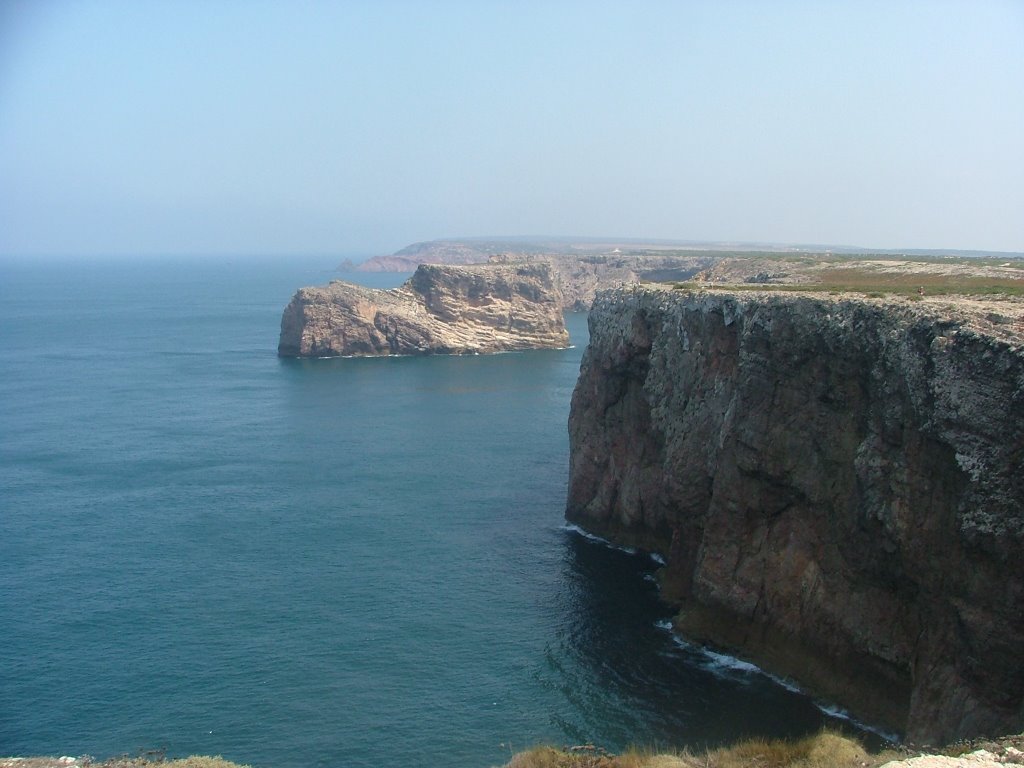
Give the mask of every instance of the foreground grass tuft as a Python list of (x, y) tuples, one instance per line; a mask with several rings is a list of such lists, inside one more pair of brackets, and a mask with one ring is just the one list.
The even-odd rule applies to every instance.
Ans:
[(830, 731), (824, 731), (816, 735), (795, 741), (752, 739), (730, 746), (697, 753), (686, 751), (675, 754), (657, 753), (632, 750), (621, 755), (609, 755), (591, 747), (560, 750), (549, 747), (538, 747), (514, 756), (505, 768), (866, 768), (874, 768), (897, 757), (896, 753), (869, 754), (860, 743), (853, 739)]

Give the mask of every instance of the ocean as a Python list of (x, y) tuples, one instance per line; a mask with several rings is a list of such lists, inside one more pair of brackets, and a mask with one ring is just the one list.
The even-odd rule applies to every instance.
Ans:
[[(574, 348), (477, 357), (287, 360), (275, 356), (281, 312), (296, 288), (337, 278), (331, 258), (6, 260), (0, 268), (0, 754), (214, 754), (259, 767), (339, 766), (492, 766), (537, 743), (703, 747), (747, 736), (794, 736), (848, 723), (799, 692), (740, 662), (679, 643), (667, 629), (671, 611), (657, 601), (654, 559), (592, 541), (564, 524), (569, 404), (587, 334), (585, 314), (567, 315)], [(396, 285), (402, 275), (350, 275), (380, 288)]]

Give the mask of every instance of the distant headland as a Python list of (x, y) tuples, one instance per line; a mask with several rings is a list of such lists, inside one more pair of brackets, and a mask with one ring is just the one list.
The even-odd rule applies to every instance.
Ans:
[(548, 262), (556, 275), (565, 310), (587, 311), (599, 290), (625, 284), (672, 281), (763, 283), (779, 285), (816, 283), (827, 284), (834, 276), (830, 270), (859, 270), (874, 273), (937, 273), (949, 276), (1011, 277), (1024, 275), (1024, 253), (974, 250), (926, 249), (885, 250), (839, 245), (680, 241), (627, 239), (501, 237), (444, 239), (414, 243), (388, 255), (377, 256), (357, 264), (348, 259), (338, 266), (339, 271), (388, 272), (413, 272), (421, 264), (467, 265), (494, 262)]
[(564, 348), (570, 343), (562, 312), (562, 298), (548, 263), (530, 263), (526, 264), (444, 265), (421, 265), (406, 283), (394, 290), (372, 289), (336, 280), (326, 286), (299, 289), (283, 313), (278, 351), (284, 357), (366, 356), (449, 354), (473, 354), (543, 348)]

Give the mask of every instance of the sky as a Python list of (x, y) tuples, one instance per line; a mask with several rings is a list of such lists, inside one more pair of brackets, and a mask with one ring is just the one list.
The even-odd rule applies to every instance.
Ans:
[(475, 236), (574, 236), (1024, 251), (1024, 0), (902, 1), (785, 0), (674, 2), (383, 0), (345, 2), (0, 0), (0, 255), (300, 254), (377, 255), (423, 239)]

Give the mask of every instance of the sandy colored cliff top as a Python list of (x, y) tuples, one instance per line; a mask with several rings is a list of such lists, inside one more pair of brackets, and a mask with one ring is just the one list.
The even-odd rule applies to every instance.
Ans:
[(896, 308), (911, 315), (951, 321), (962, 329), (994, 337), (1015, 345), (1024, 343), (1024, 262), (969, 259), (957, 260), (914, 260), (882, 259), (825, 261), (811, 259), (793, 260), (777, 259), (725, 259), (686, 282), (642, 283), (642, 287), (655, 289), (735, 294), (739, 300), (787, 296), (802, 297), (831, 302), (857, 301)]

